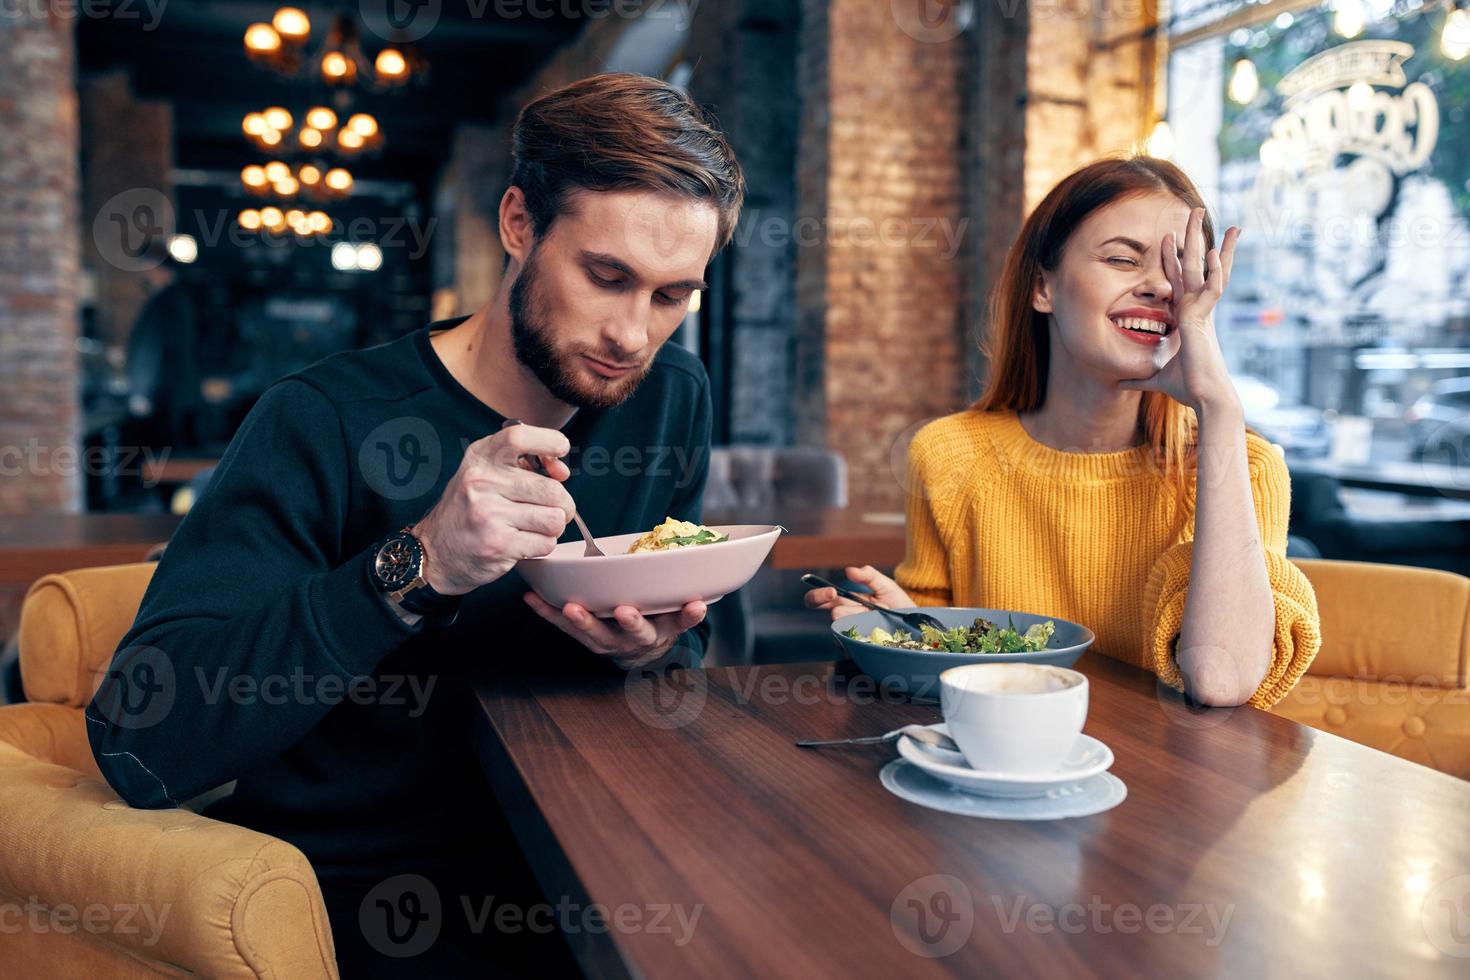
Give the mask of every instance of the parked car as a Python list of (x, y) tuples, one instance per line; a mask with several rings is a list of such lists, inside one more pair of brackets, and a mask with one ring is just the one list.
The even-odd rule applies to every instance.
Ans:
[(1241, 401), (1247, 426), (1271, 442), (1282, 446), (1287, 455), (1300, 458), (1327, 456), (1332, 446), (1332, 426), (1322, 410), (1287, 399), (1279, 390), (1262, 379), (1246, 375), (1231, 376)]
[(1428, 392), (1414, 403), (1405, 414), (1405, 420), (1408, 424), (1412, 451), (1417, 458), (1433, 458), (1448, 454), (1451, 459), (1460, 460), (1470, 451), (1470, 376), (1442, 380), (1433, 384)]

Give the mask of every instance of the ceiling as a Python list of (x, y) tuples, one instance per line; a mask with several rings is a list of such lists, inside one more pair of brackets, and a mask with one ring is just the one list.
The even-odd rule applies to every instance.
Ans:
[(355, 159), (349, 166), (359, 179), (412, 182), (425, 197), (446, 157), (454, 127), (466, 122), (492, 122), (502, 110), (502, 97), (519, 88), (553, 51), (573, 38), (588, 19), (576, 15), (581, 5), (530, 0), (414, 0), (355, 0), (349, 3), (297, 3), (313, 21), (308, 51), (317, 49), (338, 12), (349, 14), (359, 25), (363, 47), (369, 59), (388, 43), (361, 20), (390, 3), (421, 18), (410, 22), (411, 32), (432, 24), (414, 44), (430, 66), (426, 81), (380, 95), (357, 88), (350, 107), (334, 101), (325, 85), (304, 78), (289, 79), (251, 63), (244, 53), (243, 36), (250, 23), (269, 22), (279, 4), (254, 0), (112, 0), (110, 16), (78, 18), (79, 75), (126, 67), (138, 97), (163, 99), (173, 104), (177, 168), (235, 172), (262, 157), (247, 144), (240, 128), (244, 114), (274, 105), (284, 106), (298, 118), (310, 105), (331, 104), (344, 119), (344, 110), (370, 112), (378, 118), (386, 141), (379, 155)]

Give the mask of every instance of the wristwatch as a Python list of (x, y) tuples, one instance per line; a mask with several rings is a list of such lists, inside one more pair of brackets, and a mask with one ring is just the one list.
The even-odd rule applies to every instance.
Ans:
[(383, 540), (375, 549), (370, 566), (370, 575), (377, 590), (406, 624), (415, 625), (422, 619), (428, 623), (440, 627), (448, 626), (457, 618), (461, 597), (444, 595), (434, 590), (425, 577), (428, 556), (422, 541), (407, 526)]

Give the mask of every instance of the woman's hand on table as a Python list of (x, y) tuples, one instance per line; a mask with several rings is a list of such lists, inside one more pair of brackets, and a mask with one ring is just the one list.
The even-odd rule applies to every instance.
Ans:
[(707, 604), (698, 601), (687, 603), (680, 611), (644, 617), (634, 606), (617, 606), (611, 619), (595, 617), (585, 607), (570, 602), (559, 610), (533, 592), (527, 592), (524, 600), (539, 615), (595, 653), (610, 658), (622, 669), (632, 669), (657, 660), (671, 649), (681, 634), (703, 622), (707, 612)]
[[(870, 601), (890, 609), (916, 606), (912, 600), (895, 581), (879, 572), (870, 565), (860, 567), (850, 566), (844, 570), (850, 580), (865, 586), (872, 590)], [(830, 612), (832, 620), (868, 611), (866, 607), (840, 596), (831, 588), (816, 588), (805, 593), (805, 603), (808, 608)]]

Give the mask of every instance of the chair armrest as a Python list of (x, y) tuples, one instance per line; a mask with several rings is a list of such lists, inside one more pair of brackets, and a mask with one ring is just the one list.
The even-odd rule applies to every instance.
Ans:
[(7, 743), (42, 761), (54, 763), (90, 776), (101, 778), (85, 729), (86, 724), (83, 709), (61, 704), (41, 703), (24, 703), (0, 707), (0, 742)]
[(267, 835), (181, 810), (137, 810), (124, 805), (102, 780), (34, 757), (15, 745), (0, 743), (0, 892), (12, 908), (40, 905), (70, 916), (74, 929), (84, 930), (135, 955), (176, 965), (202, 976), (236, 978), (337, 978), (335, 953), (321, 892), (310, 864), (297, 848)]

